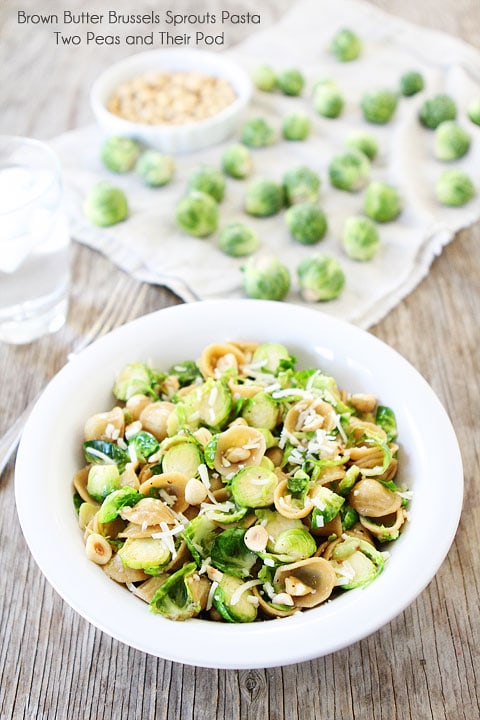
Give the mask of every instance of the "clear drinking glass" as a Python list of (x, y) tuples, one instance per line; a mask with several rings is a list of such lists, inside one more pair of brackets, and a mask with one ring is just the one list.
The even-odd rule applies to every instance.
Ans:
[(53, 151), (46, 145), (36, 140), (20, 137), (0, 136), (0, 341), (17, 344), (28, 343), (48, 333), (55, 332), (64, 324), (67, 315), (70, 274), (70, 240), (66, 218), (62, 206), (62, 187), (59, 163)]

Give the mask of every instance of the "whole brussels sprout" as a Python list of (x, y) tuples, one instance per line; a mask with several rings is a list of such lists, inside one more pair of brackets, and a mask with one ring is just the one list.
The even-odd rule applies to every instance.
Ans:
[(219, 245), (222, 251), (228, 255), (235, 257), (244, 257), (252, 254), (259, 248), (259, 240), (256, 232), (244, 224), (239, 222), (235, 222), (229, 224), (224, 227), (220, 234), (219, 241)]
[(213, 233), (217, 228), (219, 215), (217, 202), (209, 194), (199, 191), (192, 191), (178, 202), (176, 209), (176, 220), (179, 227), (187, 233), (195, 237), (205, 237)]
[(305, 82), (302, 73), (297, 69), (290, 68), (283, 71), (277, 75), (277, 84), (282, 93), (289, 96), (298, 96), (302, 92)]
[(467, 131), (454, 121), (447, 121), (440, 124), (435, 131), (434, 154), (437, 160), (448, 161), (457, 159), (463, 157), (468, 151), (470, 147), (470, 136)]
[(370, 172), (370, 162), (366, 156), (362, 153), (354, 150), (349, 150), (332, 159), (328, 167), (330, 182), (334, 187), (351, 192), (357, 191), (364, 187), (368, 181)]
[(290, 287), (290, 274), (287, 267), (274, 256), (265, 256), (258, 258), (251, 258), (241, 269), (243, 272), (243, 285), (245, 292), (249, 297), (259, 299), (275, 300), (279, 301), (284, 299), (288, 292)]
[(467, 114), (470, 120), (476, 124), (480, 126), (480, 98), (476, 98), (469, 103), (467, 107)]
[(338, 61), (345, 62), (351, 61), (357, 59), (361, 53), (362, 49), (362, 43), (359, 37), (351, 30), (347, 28), (342, 28), (333, 37), (330, 44), (330, 50)]
[(110, 226), (125, 220), (128, 215), (128, 204), (124, 191), (106, 182), (100, 182), (91, 189), (86, 198), (84, 209), (85, 215), (89, 221), (98, 226)]
[(136, 173), (142, 178), (146, 185), (153, 187), (159, 187), (167, 184), (172, 180), (175, 168), (175, 164), (173, 158), (160, 152), (153, 150), (148, 150), (140, 155), (135, 166)]
[(100, 152), (100, 157), (104, 165), (110, 170), (117, 173), (125, 173), (131, 171), (135, 165), (140, 152), (140, 146), (135, 140), (125, 137), (114, 136), (106, 139), (103, 143)]
[(273, 92), (277, 87), (277, 77), (275, 72), (271, 66), (263, 64), (256, 68), (253, 73), (252, 78), (255, 85), (259, 90), (266, 92)]
[(425, 100), (419, 111), (419, 118), (421, 123), (426, 127), (431, 129), (435, 129), (443, 122), (456, 119), (457, 113), (457, 108), (453, 99), (449, 96), (445, 94), (439, 94)]
[(225, 180), (221, 171), (214, 167), (208, 166), (200, 166), (189, 176), (187, 187), (189, 192), (196, 191), (208, 194), (217, 202), (221, 202), (223, 198), (225, 190)]
[(331, 80), (326, 80), (316, 83), (313, 94), (313, 103), (315, 111), (321, 116), (329, 118), (337, 118), (342, 112), (344, 105), (344, 99), (337, 84)]
[(400, 77), (400, 93), (406, 97), (413, 96), (424, 89), (424, 79), (422, 74), (417, 71), (407, 71)]
[(284, 117), (282, 127), (282, 132), (283, 136), (286, 140), (297, 141), (301, 141), (306, 139), (310, 132), (310, 119), (308, 115), (304, 113), (300, 113), (292, 113)]
[(475, 187), (471, 179), (466, 173), (456, 169), (450, 169), (443, 172), (438, 179), (435, 187), (437, 199), (442, 205), (459, 207), (464, 205), (472, 199), (476, 194)]
[(282, 208), (284, 204), (284, 194), (282, 186), (273, 180), (265, 178), (257, 178), (251, 182), (247, 188), (245, 203), (245, 211), (252, 216), (265, 217), (273, 215), (279, 212)]
[(361, 107), (365, 120), (371, 123), (378, 124), (385, 124), (389, 122), (395, 113), (397, 106), (397, 95), (395, 92), (385, 89), (373, 90), (364, 94), (361, 101)]
[(319, 206), (311, 202), (304, 202), (290, 207), (285, 214), (286, 223), (294, 239), (303, 244), (310, 245), (318, 242), (325, 236), (327, 229), (327, 219), (325, 214)]
[(249, 176), (253, 169), (253, 164), (250, 150), (245, 145), (238, 143), (228, 147), (223, 154), (221, 162), (223, 171), (231, 177), (238, 179), (243, 179)]
[(345, 284), (345, 275), (339, 263), (335, 258), (322, 254), (318, 254), (305, 258), (298, 264), (297, 271), (301, 296), (308, 302), (328, 301), (337, 298), (340, 294)]
[(354, 260), (365, 261), (372, 259), (378, 251), (380, 246), (380, 240), (377, 228), (371, 220), (365, 217), (359, 216), (352, 216), (345, 221), (341, 242), (344, 249), (347, 255)]
[(282, 180), (285, 193), (285, 197), (287, 205), (292, 205), (296, 203), (302, 203), (308, 201), (312, 202), (318, 199), (320, 186), (320, 178), (314, 171), (305, 166), (300, 166), (287, 171), (284, 175)]
[(275, 131), (271, 125), (263, 118), (257, 117), (249, 120), (244, 124), (241, 135), (241, 141), (246, 145), (250, 147), (265, 147), (274, 144), (277, 138)]
[(399, 193), (395, 188), (388, 184), (376, 181), (369, 184), (366, 191), (364, 199), (364, 211), (367, 216), (373, 220), (380, 223), (392, 221), (397, 218), (401, 211), (402, 207), (401, 199)]
[(346, 140), (346, 146), (363, 153), (370, 161), (374, 160), (378, 153), (378, 143), (375, 137), (369, 133), (361, 131), (355, 131), (350, 133)]

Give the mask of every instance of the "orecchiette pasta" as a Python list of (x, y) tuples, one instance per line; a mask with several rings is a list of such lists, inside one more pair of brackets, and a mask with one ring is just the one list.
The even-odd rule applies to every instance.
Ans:
[(372, 393), (349, 393), (319, 368), (296, 369), (294, 357), (281, 344), (232, 340), (207, 346), (196, 361), (187, 360), (161, 373), (138, 361), (123, 368), (114, 384), (115, 406), (86, 419), (84, 430), (85, 465), (73, 477), (74, 495), (88, 559), (167, 619), (185, 620), (195, 616), (216, 621), (247, 622), (285, 616), (314, 607), (344, 591), (370, 583), (382, 570), (388, 555), (383, 544), (396, 540), (405, 525), (410, 492), (396, 485), (398, 466), (395, 417), (391, 409), (379, 403)]

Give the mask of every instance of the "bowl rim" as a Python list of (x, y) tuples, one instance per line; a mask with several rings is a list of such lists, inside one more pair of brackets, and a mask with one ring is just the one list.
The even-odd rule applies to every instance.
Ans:
[[(209, 300), (165, 308), (138, 318), (104, 336), (73, 359), (51, 381), (38, 401), (28, 421), (20, 444), (15, 471), (15, 500), (22, 530), (33, 557), (49, 582), (73, 609), (107, 634), (134, 648), (165, 659), (197, 666), (232, 669), (280, 666), (308, 660), (337, 651), (371, 634), (390, 621), (412, 603), (433, 578), (448, 553), (457, 529), (463, 501), (463, 472), (460, 452), (454, 430), (445, 410), (431, 387), (411, 364), (396, 351), (368, 332), (315, 310), (282, 303), (252, 300)], [(56, 460), (49, 433), (52, 417), (62, 411), (78, 374), (90, 372), (133, 336), (140, 336), (158, 325), (185, 328), (186, 318), (194, 329), (205, 314), (212, 319), (246, 313), (250, 319), (274, 315), (277, 320), (318, 323), (318, 336), (330, 338), (326, 350), (347, 339), (355, 344), (359, 353), (369, 348), (378, 360), (388, 360), (392, 377), (401, 372), (415, 390), (412, 408), (408, 407), (413, 425), (413, 435), (431, 465), (432, 477), (439, 491), (433, 496), (422, 527), (419, 504), (412, 503), (412, 521), (394, 546), (395, 565), (387, 564), (386, 569), (369, 587), (349, 591), (316, 609), (280, 620), (242, 625), (232, 625), (195, 619), (179, 624), (156, 615), (154, 621), (158, 626), (158, 635), (152, 632), (151, 615), (145, 605), (103, 575), (78, 549), (84, 545), (79, 531), (73, 538), (71, 517), (65, 518), (58, 507), (52, 509), (41, 494), (32, 501), (31, 482), (49, 483), (48, 462), (39, 467), (37, 454), (31, 450), (47, 441), (50, 466)], [(437, 529), (436, 541), (429, 543), (426, 563), (412, 573), (412, 544), (419, 540), (430, 542), (426, 530)], [(52, 552), (62, 553), (69, 559), (71, 549), (78, 550), (76, 580), (66, 576), (52, 559)], [(132, 636), (132, 628), (117, 621), (126, 613), (131, 615), (140, 634)], [(427, 458), (432, 441), (444, 454)], [(81, 586), (85, 578), (96, 601), (92, 608), (92, 599)], [(159, 638), (175, 638), (176, 646), (165, 647)], [(417, 490), (425, 505), (425, 479)], [(345, 626), (346, 618), (362, 616), (363, 623), (351, 622)], [(442, 517), (442, 533), (438, 535), (438, 514)], [(114, 594), (115, 614), (107, 602)], [(50, 516), (47, 524), (41, 516), (42, 511)], [(133, 603), (140, 603), (140, 614)]]
[[(230, 58), (210, 51), (191, 48), (159, 48), (157, 49), (133, 54), (114, 63), (104, 69), (94, 82), (90, 91), (90, 102), (95, 115), (114, 122), (118, 128), (124, 127), (125, 135), (134, 128), (137, 132), (154, 133), (177, 134), (209, 129), (225, 122), (243, 110), (249, 104), (253, 91), (253, 85), (247, 73), (240, 64)], [(217, 76), (224, 77), (231, 82), (237, 96), (234, 101), (219, 112), (201, 120), (169, 125), (165, 124), (150, 124), (128, 120), (107, 110), (105, 92), (111, 93), (119, 81), (113, 82), (113, 78), (119, 71), (126, 70), (125, 79), (130, 79), (147, 70), (133, 72), (133, 68), (145, 61), (148, 65), (155, 64), (157, 57), (161, 62), (162, 58), (192, 60), (192, 67), (202, 71), (201, 59), (207, 60), (208, 63), (229, 71)]]

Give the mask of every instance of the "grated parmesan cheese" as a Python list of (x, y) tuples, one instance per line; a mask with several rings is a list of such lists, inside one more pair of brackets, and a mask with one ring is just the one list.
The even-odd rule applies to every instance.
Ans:
[(217, 581), (213, 581), (210, 588), (208, 596), (206, 605), (206, 609), (207, 611), (211, 609), (213, 601), (213, 597), (219, 583)]
[(231, 597), (230, 601), (230, 605), (234, 606), (240, 601), (241, 597), (246, 591), (255, 586), (261, 584), (261, 581), (257, 579), (257, 580), (253, 579), (244, 583), (235, 590)]

